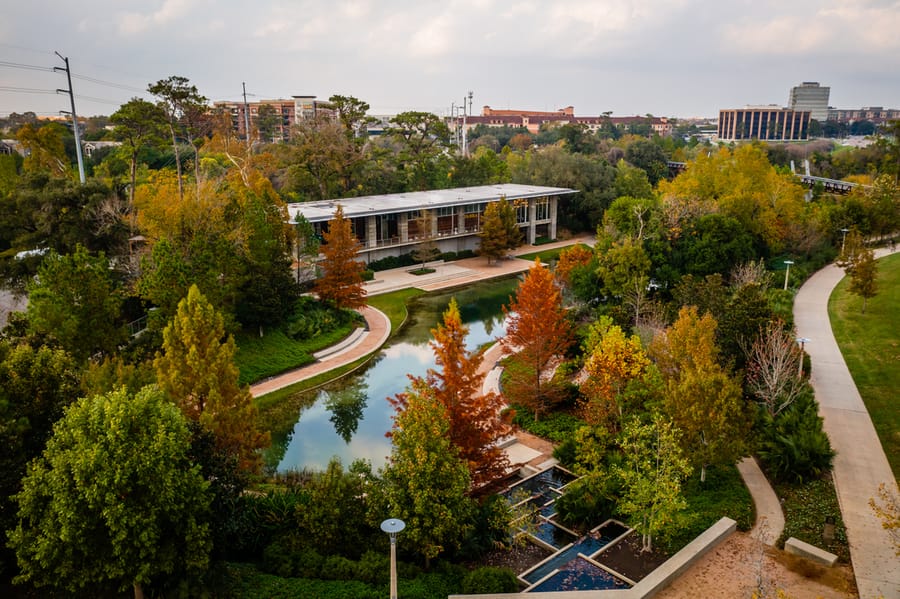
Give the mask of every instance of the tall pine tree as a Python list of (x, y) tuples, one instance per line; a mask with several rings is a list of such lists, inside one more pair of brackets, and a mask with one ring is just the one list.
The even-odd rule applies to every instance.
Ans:
[(260, 433), (256, 428), (256, 411), (248, 388), (238, 384), (238, 370), (234, 363), (235, 345), (233, 337), (225, 334), (223, 318), (200, 292), (196, 285), (192, 285), (187, 296), (179, 303), (176, 315), (163, 332), (163, 353), (158, 355), (154, 363), (158, 384), (181, 409), (185, 416), (197, 422), (213, 434), (219, 448), (235, 456), (243, 470), (254, 472), (259, 470), (261, 459), (257, 450), (268, 444), (268, 434)]

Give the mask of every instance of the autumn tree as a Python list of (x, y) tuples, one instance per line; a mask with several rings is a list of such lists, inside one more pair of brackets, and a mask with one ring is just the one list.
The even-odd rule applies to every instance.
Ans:
[(458, 547), (470, 527), (473, 507), (467, 495), (470, 484), (469, 470), (457, 444), (453, 439), (453, 422), (443, 401), (438, 397), (442, 392), (424, 379), (414, 378), (403, 397), (403, 404), (395, 417), (395, 425), (392, 435), (392, 455), (382, 474), (384, 485), (384, 501), (387, 513), (406, 522), (403, 540), (425, 559), (426, 564), (446, 550)]
[(801, 375), (802, 353), (791, 331), (786, 330), (783, 322), (775, 320), (770, 322), (760, 330), (753, 342), (746, 345), (747, 363), (746, 384), (749, 391), (766, 411), (770, 417), (774, 418), (794, 402), (804, 391), (806, 384)]
[(582, 386), (583, 399), (581, 406), (585, 419), (592, 424), (603, 424), (611, 430), (618, 430), (622, 418), (625, 414), (621, 396), (630, 382), (641, 378), (650, 362), (637, 335), (627, 336), (625, 332), (607, 317), (602, 317), (592, 325), (585, 346), (587, 356), (585, 366), (586, 380)]
[(62, 136), (65, 130), (62, 126), (56, 123), (38, 127), (28, 124), (23, 125), (16, 134), (17, 141), (21, 144), (26, 156), (22, 168), (27, 172), (45, 172), (55, 177), (65, 177), (70, 171), (70, 163), (66, 155)]
[(147, 145), (158, 142), (164, 132), (165, 114), (158, 105), (139, 98), (133, 98), (110, 116), (110, 121), (115, 125), (114, 134), (121, 139), (128, 152), (130, 167), (129, 207), (130, 205), (129, 224), (133, 235), (135, 224), (134, 206), (137, 172), (138, 154)]
[(159, 578), (202, 574), (208, 565), (210, 547), (208, 526), (205, 521), (209, 504), (207, 485), (196, 466), (189, 461), (190, 434), (182, 414), (151, 386), (132, 396), (122, 389), (104, 395), (85, 398), (70, 407), (56, 427), (41, 457), (30, 464), (17, 499), (19, 524), (8, 536), (21, 570), (16, 580), (54, 589), (59, 594), (95, 594), (111, 584), (121, 592), (131, 587), (136, 599), (143, 598), (143, 588)]
[(626, 424), (618, 440), (623, 459), (621, 465), (613, 465), (613, 470), (622, 481), (624, 492), (618, 504), (618, 511), (627, 517), (630, 523), (642, 536), (643, 546), (641, 551), (652, 551), (652, 535), (674, 524), (676, 515), (687, 506), (680, 483), (691, 473), (691, 467), (684, 457), (678, 441), (677, 428), (657, 413), (649, 424), (641, 424), (639, 420), (633, 419)]
[(200, 292), (196, 285), (192, 285), (187, 296), (179, 303), (176, 315), (163, 332), (163, 354), (158, 354), (154, 363), (158, 384), (181, 409), (187, 418), (197, 422), (214, 435), (218, 447), (237, 458), (241, 469), (250, 472), (256, 472), (262, 464), (258, 449), (267, 445), (269, 436), (256, 430), (256, 410), (248, 388), (238, 383), (238, 370), (234, 363), (235, 345), (233, 337), (225, 334), (223, 318)]
[(878, 290), (877, 283), (877, 266), (873, 251), (865, 246), (864, 241), (858, 231), (852, 230), (847, 236), (842, 254), (838, 258), (837, 263), (850, 278), (850, 292), (861, 297), (863, 301), (862, 312), (865, 313), (868, 299), (875, 296)]
[(417, 244), (411, 253), (413, 259), (420, 263), (423, 269), (426, 262), (436, 259), (440, 254), (440, 250), (435, 239), (435, 235), (432, 226), (433, 221), (430, 211), (425, 210), (421, 210), (418, 215), (413, 218), (411, 224), (413, 224), (417, 233)]
[[(201, 95), (195, 85), (190, 84), (187, 78), (179, 76), (171, 76), (166, 79), (160, 80), (148, 86), (148, 92), (159, 99), (158, 105), (165, 115), (170, 133), (175, 157), (179, 198), (183, 200), (182, 163), (179, 148), (178, 138), (179, 134), (187, 134), (194, 152), (195, 169), (199, 174), (199, 156), (197, 147), (193, 144), (193, 136), (190, 126), (185, 122), (194, 113), (198, 113), (206, 104), (206, 98)], [(196, 180), (199, 184), (199, 175)]]
[[(431, 331), (434, 338), (430, 345), (435, 355), (436, 365), (441, 369), (429, 369), (425, 377), (411, 377), (414, 390), (424, 385), (432, 389), (435, 397), (445, 408), (449, 422), (450, 440), (469, 469), (473, 486), (477, 488), (505, 473), (508, 463), (505, 453), (498, 447), (498, 441), (508, 433), (508, 426), (499, 418), (503, 403), (501, 397), (492, 392), (486, 394), (482, 393), (484, 374), (478, 372), (482, 359), (482, 355), (466, 350), (465, 338), (469, 330), (462, 322), (456, 300), (452, 299), (443, 316), (443, 322)], [(390, 401), (401, 411), (409, 400), (408, 394), (401, 394)]]
[(557, 401), (561, 398), (558, 387), (549, 380), (552, 373), (546, 372), (553, 358), (560, 358), (572, 343), (571, 325), (566, 316), (560, 291), (555, 284), (553, 275), (537, 259), (518, 288), (515, 298), (511, 297), (509, 307), (504, 306), (504, 313), (507, 318), (507, 331), (502, 343), (515, 354), (512, 359), (516, 366), (510, 369), (511, 376), (504, 388), (507, 398), (512, 402), (526, 407), (533, 412), (536, 422)]
[(572, 272), (576, 269), (586, 267), (594, 257), (594, 253), (592, 249), (582, 244), (577, 244), (561, 250), (554, 272), (554, 275), (560, 283), (568, 286), (572, 286)]
[(361, 245), (353, 234), (351, 220), (344, 216), (343, 208), (338, 204), (334, 217), (328, 224), (328, 230), (323, 233), (324, 245), (320, 248), (324, 258), (319, 264), (322, 274), (316, 282), (314, 291), (321, 301), (328, 303), (338, 309), (353, 309), (365, 305), (365, 290), (362, 278), (364, 265), (356, 259)]
[(740, 382), (718, 363), (719, 350), (716, 344), (716, 322), (709, 313), (699, 316), (696, 307), (682, 307), (675, 323), (651, 342), (651, 352), (666, 382), (664, 409), (681, 433), (681, 442), (694, 467), (700, 469), (702, 483), (706, 481), (706, 466), (733, 463), (746, 452), (745, 439), (753, 420), (745, 405)]

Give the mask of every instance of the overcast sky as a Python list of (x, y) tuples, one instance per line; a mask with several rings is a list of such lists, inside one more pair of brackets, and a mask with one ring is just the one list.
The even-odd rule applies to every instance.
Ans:
[(573, 105), (576, 115), (593, 116), (609, 110), (618, 116), (650, 113), (664, 117), (716, 116), (720, 108), (737, 108), (749, 104), (787, 104), (790, 87), (807, 80), (831, 87), (830, 105), (846, 109), (872, 105), (900, 108), (900, 0), (445, 0), (439, 3), (428, 0), (4, 0), (0, 20), (0, 115), (31, 110), (45, 115), (68, 109), (68, 99), (53, 90), (66, 87), (64, 75), (48, 69), (62, 65), (54, 51), (70, 58), (78, 115), (109, 114), (152, 82), (174, 75), (186, 76), (210, 100), (239, 100), (243, 81), (253, 101), (311, 94), (325, 99), (333, 94), (351, 95), (368, 102), (377, 115), (419, 109), (445, 114), (471, 90), (476, 115), (482, 107), (550, 110)]

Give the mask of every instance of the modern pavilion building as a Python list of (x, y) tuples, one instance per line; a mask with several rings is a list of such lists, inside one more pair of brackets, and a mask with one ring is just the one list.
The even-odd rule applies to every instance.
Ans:
[(519, 226), (523, 231), (526, 242), (532, 244), (540, 237), (556, 239), (558, 203), (560, 199), (577, 192), (573, 189), (514, 184), (495, 185), (359, 197), (316, 202), (288, 204), (291, 223), (299, 212), (312, 224), (317, 234), (327, 229), (327, 224), (333, 217), (338, 204), (342, 206), (345, 217), (351, 220), (354, 233), (363, 246), (359, 256), (367, 262), (411, 252), (416, 245), (429, 238), (433, 239), (441, 252), (457, 252), (477, 249), (485, 209), (488, 204), (504, 198), (515, 207)]

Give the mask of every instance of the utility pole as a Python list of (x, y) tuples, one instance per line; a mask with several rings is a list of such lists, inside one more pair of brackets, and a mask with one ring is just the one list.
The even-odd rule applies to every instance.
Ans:
[[(57, 93), (68, 93), (70, 99), (71, 113), (76, 150), (77, 161), (79, 170), (80, 181), (83, 186), (85, 183), (85, 175), (79, 127), (76, 114), (73, 90), (68, 58), (63, 56), (58, 52), (54, 53), (65, 62), (65, 67), (53, 67), (54, 72), (63, 71), (67, 74), (68, 89), (56, 89)], [(67, 111), (60, 111), (65, 114)]]
[(244, 107), (245, 133), (248, 147), (251, 145), (250, 134), (249, 107), (247, 100), (246, 86), (245, 82), (242, 82), (243, 93)]
[(464, 157), (468, 157), (467, 140), (467, 133), (466, 129), (467, 119), (466, 100), (466, 96), (464, 96), (462, 106), (462, 154)]

